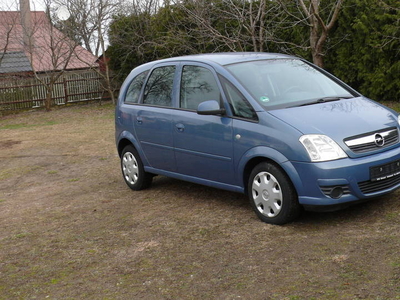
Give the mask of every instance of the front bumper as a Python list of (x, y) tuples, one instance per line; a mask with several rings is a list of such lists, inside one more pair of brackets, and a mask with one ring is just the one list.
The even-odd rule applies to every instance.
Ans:
[(306, 207), (321, 206), (339, 207), (344, 206), (375, 197), (386, 194), (400, 188), (400, 174), (393, 174), (387, 178), (376, 181), (371, 181), (370, 168), (387, 164), (400, 160), (400, 147), (383, 152), (359, 158), (347, 158), (333, 161), (316, 163), (291, 161), (286, 163), (288, 172), (297, 191), (299, 199), (299, 203)]

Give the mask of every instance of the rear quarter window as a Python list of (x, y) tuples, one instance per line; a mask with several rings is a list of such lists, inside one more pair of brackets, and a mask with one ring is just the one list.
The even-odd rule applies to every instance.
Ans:
[(140, 94), (145, 80), (149, 71), (148, 70), (141, 73), (134, 78), (130, 84), (127, 91), (125, 98), (125, 103), (138, 103), (139, 101)]

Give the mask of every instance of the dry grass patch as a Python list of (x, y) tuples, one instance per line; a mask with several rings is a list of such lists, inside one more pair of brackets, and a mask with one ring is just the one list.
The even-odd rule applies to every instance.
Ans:
[(48, 113), (37, 111), (3, 117), (0, 122), (0, 299), (394, 299), (399, 298), (400, 262), (400, 211), (399, 192), (343, 211), (323, 214), (305, 213), (297, 222), (284, 226), (272, 226), (260, 222), (250, 208), (245, 196), (157, 176), (150, 190), (132, 192), (124, 183), (119, 170), (119, 162), (114, 143), (113, 106), (88, 105), (61, 109)]

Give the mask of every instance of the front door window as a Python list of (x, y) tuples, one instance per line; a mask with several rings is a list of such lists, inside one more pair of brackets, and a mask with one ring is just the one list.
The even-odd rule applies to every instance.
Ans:
[(198, 105), (202, 102), (209, 100), (220, 100), (220, 91), (214, 76), (212, 72), (204, 67), (194, 66), (183, 66), (182, 77), (180, 95), (180, 108), (192, 110), (197, 110)]

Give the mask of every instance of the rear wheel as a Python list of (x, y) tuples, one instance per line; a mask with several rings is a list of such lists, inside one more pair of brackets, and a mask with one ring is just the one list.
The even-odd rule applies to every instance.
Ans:
[(133, 146), (129, 145), (123, 149), (121, 157), (121, 168), (124, 179), (127, 185), (133, 190), (141, 190), (149, 187), (152, 181), (152, 174), (147, 173), (144, 169), (143, 164), (136, 150)]
[(248, 195), (252, 206), (258, 217), (264, 222), (279, 225), (287, 223), (294, 220), (299, 215), (301, 208), (298, 202), (297, 194), (290, 180), (284, 172), (278, 167), (273, 164), (266, 162), (262, 162), (255, 167), (251, 173), (248, 184)]

